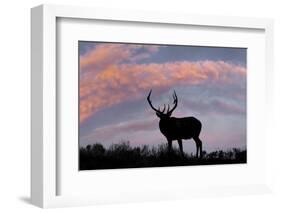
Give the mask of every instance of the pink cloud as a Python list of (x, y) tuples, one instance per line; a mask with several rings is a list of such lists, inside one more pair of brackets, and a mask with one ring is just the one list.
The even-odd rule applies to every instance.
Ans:
[(218, 99), (213, 99), (205, 101), (203, 100), (187, 100), (183, 99), (182, 101), (185, 107), (195, 112), (199, 112), (202, 114), (215, 114), (234, 115), (242, 115), (246, 113), (246, 111), (245, 106), (242, 106), (236, 103), (230, 103), (226, 102), (226, 100), (223, 101)]
[[(96, 69), (100, 69), (104, 68), (109, 65), (117, 64), (123, 61), (135, 62), (143, 59), (148, 58), (154, 53), (158, 51), (158, 46), (150, 45), (152, 46), (133, 44), (128, 45), (126, 44), (100, 44), (95, 46), (96, 48), (82, 56), (80, 56), (80, 70), (85, 71), (92, 71)], [(143, 49), (142, 53), (138, 53), (139, 49)]]
[[(80, 122), (82, 122), (94, 114), (101, 109), (115, 105), (126, 101), (140, 98), (152, 88), (157, 90), (166, 90), (173, 87), (181, 85), (187, 86), (194, 85), (205, 85), (211, 83), (223, 85), (229, 85), (239, 83), (241, 79), (246, 77), (246, 69), (241, 66), (228, 63), (221, 61), (203, 61), (191, 62), (187, 61), (173, 62), (159, 64), (155, 63), (145, 64), (117, 64), (118, 58), (117, 56), (116, 59), (112, 56), (110, 60), (114, 61), (114, 63), (107, 63), (107, 66), (99, 71), (93, 70), (89, 72), (87, 78), (80, 79)], [(225, 108), (231, 106), (222, 106)], [(125, 55), (128, 53), (121, 53)], [(119, 53), (118, 50), (115, 54)]]
[(136, 133), (142, 131), (151, 131), (156, 129), (158, 121), (155, 117), (155, 119), (137, 120), (127, 121), (115, 124), (100, 127), (91, 132), (92, 133), (83, 139), (92, 141), (94, 139), (101, 139), (105, 140), (112, 139), (114, 135), (118, 134), (127, 133), (125, 134), (132, 133)]

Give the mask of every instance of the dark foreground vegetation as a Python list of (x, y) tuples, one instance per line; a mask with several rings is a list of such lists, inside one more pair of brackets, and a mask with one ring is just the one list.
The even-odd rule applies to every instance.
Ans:
[(207, 154), (204, 150), (202, 159), (197, 159), (192, 153), (191, 155), (185, 154), (183, 157), (178, 149), (174, 149), (168, 154), (167, 145), (160, 145), (157, 147), (150, 148), (146, 145), (139, 147), (131, 147), (128, 141), (117, 144), (113, 144), (106, 150), (103, 145), (98, 143), (80, 148), (79, 156), (80, 160), (79, 165), (80, 170), (110, 169), (125, 168), (157, 167), (172, 166), (202, 165), (223, 164), (229, 164), (246, 163), (246, 150), (236, 149), (236, 148), (226, 151), (220, 150), (208, 153)]

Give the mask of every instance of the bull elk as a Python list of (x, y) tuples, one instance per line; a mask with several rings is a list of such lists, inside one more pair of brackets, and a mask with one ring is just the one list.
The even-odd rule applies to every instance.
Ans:
[(200, 151), (200, 159), (202, 156), (202, 142), (199, 137), (201, 131), (202, 125), (200, 121), (194, 117), (185, 117), (181, 118), (171, 117), (172, 113), (176, 108), (178, 103), (178, 99), (175, 90), (173, 96), (173, 103), (174, 105), (171, 110), (169, 104), (166, 111), (166, 106), (165, 104), (163, 110), (157, 109), (152, 105), (150, 98), (152, 91), (151, 89), (147, 97), (147, 100), (150, 106), (156, 113), (156, 114), (160, 119), (159, 123), (159, 127), (161, 132), (166, 138), (168, 142), (168, 151), (171, 152), (172, 142), (173, 140), (177, 140), (178, 142), (181, 154), (183, 155), (183, 149), (182, 140), (185, 139), (191, 139), (191, 138), (195, 141), (196, 145), (196, 156), (198, 159), (198, 154)]

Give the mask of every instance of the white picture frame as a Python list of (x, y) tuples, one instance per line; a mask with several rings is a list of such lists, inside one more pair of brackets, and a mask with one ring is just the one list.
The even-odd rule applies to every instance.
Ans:
[[(150, 200), (159, 200), (183, 198), (198, 196), (244, 194), (271, 192), (271, 179), (272, 177), (270, 159), (270, 142), (273, 137), (271, 133), (275, 129), (272, 125), (273, 89), (273, 21), (269, 19), (246, 18), (236, 17), (224, 17), (178, 14), (165, 14), (142, 11), (130, 11), (64, 6), (42, 5), (31, 9), (31, 55), (32, 59), (31, 68), (31, 80), (32, 84), (31, 93), (32, 100), (31, 107), (31, 192), (31, 199), (32, 203), (43, 208), (65, 206), (86, 205), (102, 203), (107, 203)], [(257, 183), (249, 184), (233, 183), (233, 185), (222, 184), (215, 187), (211, 186), (195, 187), (194, 189), (169, 185), (168, 189), (162, 190), (152, 189), (149, 195), (135, 191), (124, 191), (122, 196), (113, 191), (111, 196), (108, 190), (106, 194), (94, 195), (58, 195), (59, 173), (62, 168), (58, 165), (59, 154), (57, 144), (57, 101), (57, 89), (59, 82), (57, 79), (57, 21), (59, 18), (74, 19), (110, 21), (142, 23), (152, 23), (156, 25), (175, 26), (195, 26), (217, 28), (224, 28), (229, 30), (240, 29), (248, 29), (259, 30), (264, 33), (265, 49), (264, 65), (263, 74), (267, 77), (264, 79), (265, 88), (260, 92), (264, 92), (264, 110), (268, 111), (264, 118), (264, 122), (266, 125), (266, 131), (258, 134), (264, 134), (265, 140), (261, 141), (266, 149), (266, 165), (259, 171), (265, 174), (264, 178)], [(116, 171), (114, 175), (118, 175), (127, 171)], [(166, 170), (159, 170), (158, 173), (165, 174)], [(138, 171), (141, 176), (142, 172)], [(174, 170), (176, 173), (180, 171)]]

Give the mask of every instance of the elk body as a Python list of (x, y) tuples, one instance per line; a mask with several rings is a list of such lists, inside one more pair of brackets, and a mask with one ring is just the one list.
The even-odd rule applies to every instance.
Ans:
[(174, 91), (173, 97), (174, 101), (173, 102), (174, 106), (171, 110), (169, 104), (166, 112), (166, 105), (164, 105), (164, 109), (160, 111), (160, 108), (156, 109), (152, 104), (150, 97), (153, 90), (150, 90), (147, 100), (152, 109), (156, 112), (156, 114), (160, 119), (159, 124), (159, 128), (161, 132), (166, 138), (168, 142), (168, 147), (169, 153), (171, 150), (173, 140), (177, 140), (178, 142), (181, 154), (183, 155), (183, 149), (182, 140), (185, 139), (191, 139), (191, 138), (195, 141), (196, 145), (196, 157), (198, 157), (199, 153), (202, 158), (202, 142), (199, 137), (201, 131), (202, 125), (200, 121), (194, 117), (185, 117), (181, 118), (171, 117), (172, 113), (177, 107), (178, 99), (176, 94)]

